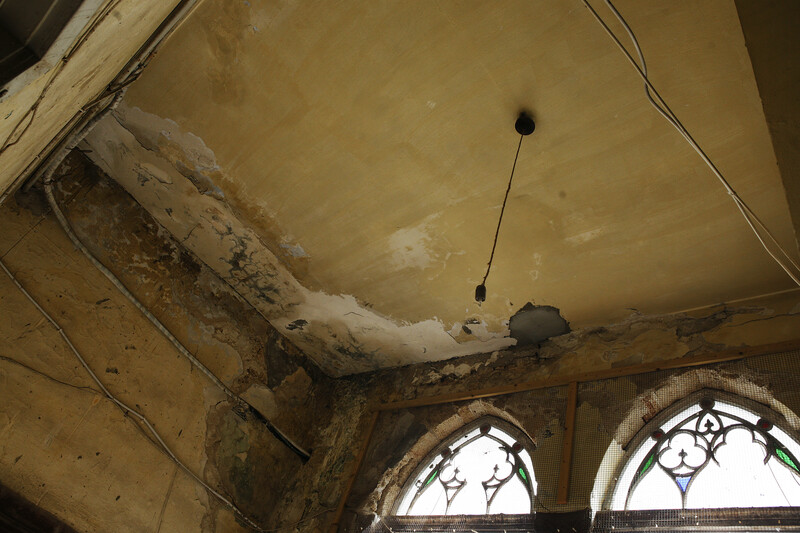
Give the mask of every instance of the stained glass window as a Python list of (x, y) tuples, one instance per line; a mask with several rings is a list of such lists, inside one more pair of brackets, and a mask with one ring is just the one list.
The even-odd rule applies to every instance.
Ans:
[(800, 506), (800, 443), (774, 423), (780, 416), (763, 408), (761, 414), (744, 407), (728, 396), (704, 394), (681, 411), (646, 428), (648, 435), (636, 448), (620, 474), (613, 496), (612, 508), (631, 510), (660, 509), (706, 509), (711, 508)]
[[(499, 421), (484, 419), (478, 423), (467, 427), (450, 438), (429, 457), (406, 485), (396, 512), (399, 515), (454, 515), (517, 514), (532, 513), (532, 500), (536, 487), (530, 456), (521, 441), (521, 432)], [(511, 433), (519, 433), (520, 438), (512, 437)]]

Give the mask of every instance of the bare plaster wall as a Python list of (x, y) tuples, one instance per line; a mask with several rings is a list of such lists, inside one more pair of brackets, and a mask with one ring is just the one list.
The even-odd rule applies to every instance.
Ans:
[[(184, 249), (118, 186), (100, 174), (80, 156), (73, 155), (66, 161), (57, 196), (82, 240), (204, 364), (234, 391), (241, 394), (301, 446), (316, 451), (305, 465), (257, 421), (236, 416), (223, 393), (195, 368), (72, 246), (36, 190), (0, 207), (0, 258), (60, 325), (107, 387), (150, 419), (179, 458), (263, 527), (318, 510), (318, 498), (286, 515), (274, 504), (288, 488), (300, 485), (326, 463), (322, 428), (329, 427), (331, 381), (220, 279)], [(0, 277), (0, 483), (82, 532), (245, 532), (230, 513), (150, 442), (134, 423), (101, 394), (55, 330), (2, 273)]]

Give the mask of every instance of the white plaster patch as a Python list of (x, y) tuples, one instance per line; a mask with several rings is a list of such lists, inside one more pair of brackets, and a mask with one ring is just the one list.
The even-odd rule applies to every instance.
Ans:
[(166, 119), (144, 111), (137, 107), (128, 107), (123, 100), (114, 112), (127, 129), (133, 133), (137, 139), (151, 145), (147, 147), (153, 149), (158, 145), (159, 135), (181, 146), (185, 155), (198, 171), (205, 172), (216, 171), (220, 169), (214, 153), (204, 142), (201, 138), (189, 132), (184, 132), (178, 123), (170, 119)]
[(400, 229), (393, 233), (389, 238), (389, 248), (392, 253), (392, 258), (393, 266), (398, 270), (409, 268), (416, 268), (422, 270), (430, 266), (433, 259), (428, 249), (431, 239), (427, 229), (428, 223), (436, 216), (426, 218), (424, 222), (414, 227)]
[[(482, 342), (487, 342), (497, 338), (498, 334), (490, 331), (486, 320), (477, 321), (474, 319), (467, 319), (464, 323), (456, 322), (452, 325), (448, 332), (451, 337), (456, 338), (462, 333), (467, 333), (464, 328), (469, 330), (468, 334), (473, 336)], [(499, 320), (498, 322), (504, 326), (503, 337), (508, 335), (508, 320)]]
[(163, 171), (154, 165), (146, 163), (143, 163), (138, 166), (139, 174), (142, 177), (147, 176), (155, 180), (164, 185), (171, 185), (173, 182), (168, 173)]
[(449, 334), (454, 337), (456, 337), (462, 330), (462, 324), (459, 322), (455, 322), (451, 327), (449, 331)]
[(603, 228), (598, 228), (591, 230), (587, 231), (565, 238), (565, 241), (571, 244), (583, 244), (592, 240), (600, 236), (603, 232)]
[[(496, 337), (498, 333), (489, 332), (489, 326), (486, 320), (482, 320), (478, 323), (473, 323), (467, 324), (467, 326), (475, 337), (482, 342), (486, 342)], [(498, 321), (503, 325), (507, 326), (507, 324), (502, 321)], [(513, 341), (510, 345), (512, 345), (517, 341)]]
[(285, 249), (287, 253), (293, 257), (297, 258), (308, 257), (307, 252), (298, 244), (284, 244), (279, 245), (281, 249)]
[[(361, 367), (358, 371), (384, 367), (390, 367), (424, 361), (432, 361), (501, 349), (512, 345), (517, 341), (507, 336), (507, 331), (489, 334), (484, 323), (478, 325), (478, 340), (459, 343), (445, 330), (442, 322), (435, 318), (415, 323), (398, 323), (358, 304), (352, 295), (330, 295), (301, 288), (306, 297), (304, 302), (292, 309), (292, 316), (272, 321), (275, 326), (284, 331), (286, 325), (297, 320), (304, 320), (308, 323), (302, 330), (303, 334), (328, 340), (328, 348), (338, 353), (347, 352), (354, 360), (349, 363)], [(290, 337), (301, 332), (293, 329), (288, 333)], [(296, 341), (302, 346), (308, 344), (303, 338)], [(347, 373), (347, 369), (337, 369), (341, 372)]]
[(441, 371), (442, 374), (451, 375), (455, 376), (459, 378), (470, 373), (473, 369), (473, 367), (465, 363), (462, 363), (458, 365), (449, 364), (444, 366)]

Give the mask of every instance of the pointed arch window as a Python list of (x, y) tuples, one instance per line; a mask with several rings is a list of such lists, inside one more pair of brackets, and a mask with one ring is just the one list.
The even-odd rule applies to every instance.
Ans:
[(668, 526), (680, 531), (727, 530), (733, 527), (751, 527), (753, 531), (772, 523), (787, 531), (800, 529), (797, 508), (800, 504), (800, 443), (781, 415), (755, 402), (719, 391), (704, 390), (694, 394), (658, 415), (646, 425), (632, 442), (616, 478), (616, 483), (601, 512), (596, 515), (594, 532), (618, 530), (635, 531)]
[(423, 461), (405, 485), (395, 509), (396, 516), (439, 516), (505, 514), (531, 514), (536, 485), (529, 450), (533, 450), (533, 443), (516, 427), (494, 418), (484, 418), (463, 428), (449, 437)]
[(774, 424), (774, 416), (764, 416), (734, 400), (705, 393), (659, 424), (652, 425), (621, 473), (614, 495), (612, 508), (631, 510), (643, 509), (800, 506), (800, 444), (784, 430)]

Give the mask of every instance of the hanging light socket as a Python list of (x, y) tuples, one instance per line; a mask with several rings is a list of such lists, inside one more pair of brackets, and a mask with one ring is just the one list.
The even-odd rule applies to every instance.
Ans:
[(475, 300), (480, 303), (481, 302), (485, 301), (486, 297), (486, 289), (485, 285), (481, 284), (476, 287), (475, 294)]

